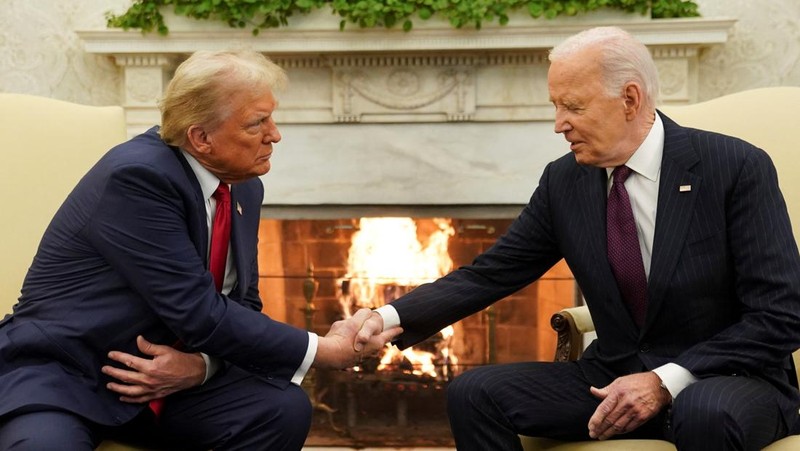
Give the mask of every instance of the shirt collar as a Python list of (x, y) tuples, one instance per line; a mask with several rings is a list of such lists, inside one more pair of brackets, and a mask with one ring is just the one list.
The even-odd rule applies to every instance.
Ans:
[(207, 200), (212, 197), (213, 194), (216, 190), (220, 183), (220, 180), (207, 169), (200, 164), (193, 156), (184, 150), (180, 149), (183, 155), (186, 159), (195, 175), (201, 188), (203, 199)]
[[(642, 143), (625, 164), (629, 168), (651, 181), (656, 183), (663, 155), (664, 137), (665, 136), (663, 123), (658, 113), (656, 113), (654, 123), (645, 139)], [(607, 168), (608, 177), (610, 177), (614, 168)]]

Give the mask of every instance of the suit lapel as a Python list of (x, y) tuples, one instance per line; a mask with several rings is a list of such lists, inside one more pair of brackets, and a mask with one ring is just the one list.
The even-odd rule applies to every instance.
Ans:
[[(249, 270), (244, 260), (246, 254), (242, 251), (243, 247), (244, 225), (243, 217), (244, 211), (240, 210), (238, 198), (240, 192), (243, 188), (238, 185), (231, 185), (231, 247), (233, 254), (233, 262), (237, 270), (237, 287), (247, 287), (249, 282), (246, 278), (249, 277)], [(235, 286), (231, 293), (235, 292)]]
[(605, 186), (607, 182), (606, 169), (590, 167), (583, 167), (584, 174), (574, 184), (573, 198), (577, 200), (576, 210), (582, 213), (582, 223), (581, 227), (587, 232), (580, 235), (584, 240), (582, 247), (590, 250), (589, 254), (596, 260), (596, 268), (607, 268), (610, 275), (610, 268), (607, 263), (606, 240), (606, 199)]
[(659, 112), (664, 123), (665, 133), (664, 149), (661, 169), (657, 207), (657, 213), (650, 273), (648, 284), (648, 311), (644, 329), (650, 324), (660, 308), (684, 246), (685, 241), (694, 212), (697, 194), (701, 188), (702, 178), (690, 170), (700, 161), (684, 129)]
[(203, 195), (202, 190), (196, 176), (189, 163), (183, 155), (179, 148), (170, 146), (176, 157), (179, 161), (191, 186), (195, 202), (195, 213), (196, 222), (193, 227), (190, 227), (190, 232), (193, 228), (197, 233), (190, 234), (197, 250), (202, 259), (207, 262), (209, 238), (209, 231), (207, 223), (206, 200)]

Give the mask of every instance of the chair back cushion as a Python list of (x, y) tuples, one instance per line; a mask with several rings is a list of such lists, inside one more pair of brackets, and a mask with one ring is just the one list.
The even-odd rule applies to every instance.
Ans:
[(52, 216), (75, 184), (92, 165), (110, 148), (126, 139), (124, 110), (118, 106), (105, 107), (87, 106), (41, 97), (20, 94), (0, 93), (0, 150), (3, 160), (0, 170), (0, 208), (3, 212), (0, 224), (0, 318), (9, 312), (18, 299), (24, 275), (29, 267), (41, 237)]

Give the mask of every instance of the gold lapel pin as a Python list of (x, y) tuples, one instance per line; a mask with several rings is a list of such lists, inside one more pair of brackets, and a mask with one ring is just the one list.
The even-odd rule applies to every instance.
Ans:
[(239, 215), (241, 216), (243, 213), (243, 211), (241, 205), (237, 202), (236, 208)]
[(691, 190), (691, 185), (680, 185), (679, 190), (679, 192), (690, 192)]

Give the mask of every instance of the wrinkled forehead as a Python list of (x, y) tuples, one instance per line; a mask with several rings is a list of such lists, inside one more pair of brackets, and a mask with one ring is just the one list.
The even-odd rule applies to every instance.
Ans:
[(218, 120), (223, 121), (235, 113), (239, 113), (258, 108), (262, 110), (266, 109), (273, 110), (278, 106), (272, 90), (268, 83), (255, 83), (250, 82), (226, 87), (224, 96), (225, 101), (217, 105), (217, 116)]
[(599, 56), (591, 52), (581, 52), (552, 62), (548, 71), (548, 87), (552, 93), (553, 89), (567, 90), (574, 89), (578, 89), (587, 85), (593, 85), (601, 82), (602, 76), (602, 69)]

